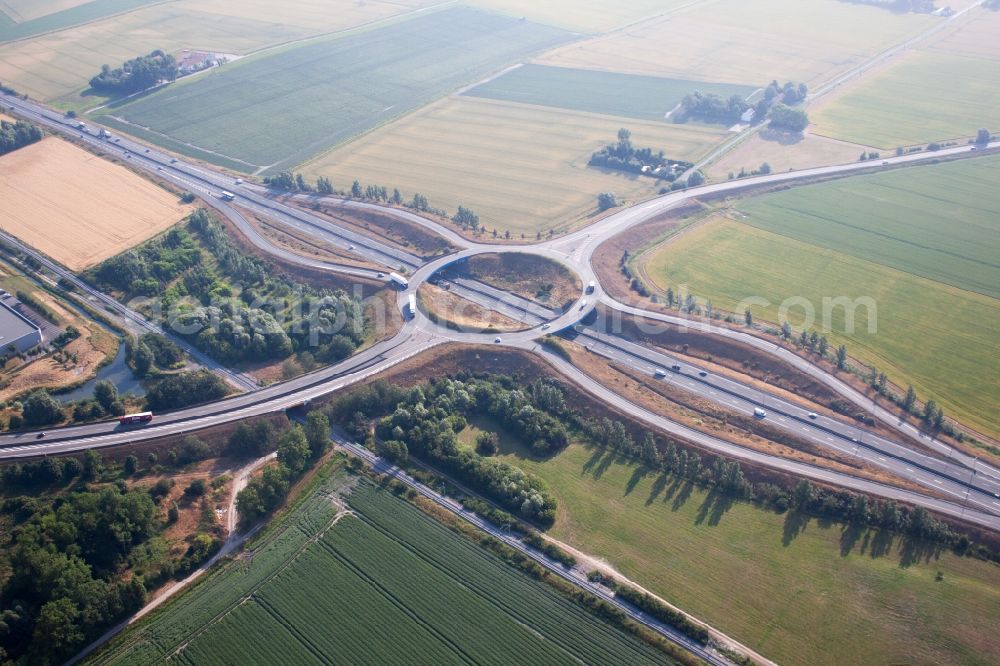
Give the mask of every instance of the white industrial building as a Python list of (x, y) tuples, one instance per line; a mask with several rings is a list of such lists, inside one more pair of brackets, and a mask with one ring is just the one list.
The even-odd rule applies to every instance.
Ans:
[(40, 328), (27, 318), (14, 309), (20, 302), (8, 294), (4, 294), (0, 301), (0, 355), (6, 354), (12, 348), (19, 353), (34, 347), (42, 342), (42, 333)]

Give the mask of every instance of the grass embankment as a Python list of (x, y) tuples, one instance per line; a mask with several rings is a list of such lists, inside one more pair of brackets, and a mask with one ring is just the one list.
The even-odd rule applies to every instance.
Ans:
[[(925, 560), (911, 544), (871, 531), (856, 532), (815, 520), (802, 521), (742, 503), (730, 504), (725, 498), (647, 471), (607, 450), (574, 444), (547, 460), (536, 460), (515, 440), (506, 434), (499, 439), (504, 459), (543, 478), (558, 498), (559, 508), (550, 536), (606, 561), (630, 579), (779, 663), (821, 664), (883, 663), (990, 664), (1000, 658), (1000, 641), (993, 627), (1000, 608), (1000, 566), (943, 552)], [(469, 427), (461, 440), (474, 442), (475, 430)]]
[[(844, 343), (853, 357), (878, 367), (899, 385), (913, 384), (921, 398), (933, 398), (956, 419), (995, 437), (1000, 431), (999, 391), (1000, 357), (995, 352), (995, 331), (1000, 329), (1000, 267), (994, 258), (1000, 255), (1000, 195), (992, 185), (1000, 171), (1000, 159), (982, 158), (806, 187), (752, 199), (739, 205), (738, 221), (720, 217), (673, 240), (644, 258), (645, 272), (660, 290), (684, 284), (698, 297), (711, 300), (718, 309), (738, 309), (744, 299), (759, 295), (772, 304), (751, 307), (757, 320), (779, 321), (779, 305), (788, 297), (803, 297), (816, 309), (816, 330), (822, 326), (823, 298), (872, 298), (876, 306), (875, 315), (859, 307), (853, 333), (845, 331), (844, 307), (834, 308), (826, 334), (834, 345)], [(803, 309), (795, 305), (790, 315), (795, 325)]]
[(153, 618), (123, 636), (97, 663), (155, 663), (178, 650), (182, 657), (201, 663), (227, 663), (233, 660), (264, 660), (276, 663), (312, 663), (335, 657), (338, 661), (392, 663), (412, 660), (414, 653), (433, 663), (597, 663), (662, 663), (662, 654), (596, 619), (586, 611), (444, 527), (413, 506), (364, 480), (354, 490), (342, 471), (336, 471), (288, 516), (282, 524), (253, 545), (253, 557), (231, 561)]
[(558, 262), (535, 255), (511, 252), (498, 254), (481, 254), (470, 257), (463, 265), (463, 270), (470, 276), (502, 290), (545, 305), (557, 309), (566, 307), (580, 296), (582, 285), (578, 277), (564, 265)]
[(420, 286), (418, 293), (418, 299), (421, 307), (432, 320), (443, 326), (461, 331), (488, 332), (506, 332), (522, 330), (528, 326), (494, 310), (490, 310), (435, 285), (427, 283)]

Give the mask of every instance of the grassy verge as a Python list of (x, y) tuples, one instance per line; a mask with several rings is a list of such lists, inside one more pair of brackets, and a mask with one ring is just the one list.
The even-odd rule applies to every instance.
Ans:
[[(794, 328), (803, 323), (801, 302), (813, 307), (816, 318), (810, 328), (825, 333), (834, 348), (844, 343), (851, 356), (888, 374), (890, 379), (902, 387), (912, 383), (921, 399), (934, 398), (951, 417), (989, 434), (1000, 433), (1000, 414), (995, 410), (996, 378), (1000, 373), (1000, 357), (988, 351), (994, 348), (994, 331), (1000, 329), (1000, 301), (839, 252), (760, 230), (726, 218), (717, 219), (680, 237), (649, 256), (646, 271), (662, 294), (670, 286), (684, 285), (701, 301), (710, 300), (717, 309), (742, 312), (749, 298), (764, 298), (767, 304), (749, 305), (757, 321), (781, 322), (784, 299), (796, 298), (788, 316)], [(873, 306), (854, 308), (853, 331), (845, 307), (831, 307), (828, 329), (823, 324), (823, 300), (840, 298), (863, 299)]]
[(1000, 656), (1000, 641), (991, 628), (1000, 600), (997, 565), (920, 548), (917, 544), (875, 531), (857, 531), (793, 515), (779, 515), (655, 474), (609, 451), (573, 444), (550, 459), (537, 460), (508, 438), (500, 438), (505, 459), (545, 479), (559, 499), (560, 509), (550, 535), (609, 562), (627, 577), (780, 663), (921, 663), (988, 664)]

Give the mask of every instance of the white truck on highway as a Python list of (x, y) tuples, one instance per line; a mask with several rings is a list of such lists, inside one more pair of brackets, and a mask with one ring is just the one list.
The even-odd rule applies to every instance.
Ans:
[(416, 300), (415, 294), (410, 293), (408, 297), (408, 315), (411, 319), (416, 316), (417, 309)]
[(105, 128), (100, 128), (98, 135), (98, 139), (111, 140), (112, 134), (108, 132)]
[(404, 289), (408, 288), (409, 284), (407, 279), (401, 275), (394, 272), (390, 272), (389, 277), (390, 281), (394, 284), (400, 289)]

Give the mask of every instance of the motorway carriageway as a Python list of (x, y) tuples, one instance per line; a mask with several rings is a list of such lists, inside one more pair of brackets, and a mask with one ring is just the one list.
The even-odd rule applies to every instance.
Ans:
[(751, 416), (756, 408), (765, 409), (767, 421), (793, 435), (809, 442), (882, 468), (901, 478), (910, 479), (930, 489), (950, 495), (958, 501), (991, 513), (1000, 513), (1000, 480), (992, 469), (984, 465), (980, 473), (936, 456), (927, 455), (879, 436), (852, 424), (819, 414), (810, 418), (811, 411), (791, 402), (724, 376), (710, 372), (686, 359), (655, 351), (580, 325), (575, 331), (579, 342), (592, 352), (654, 377), (659, 370), (665, 375), (659, 381), (665, 381), (729, 409)]
[[(600, 242), (645, 219), (675, 205), (686, 197), (695, 196), (690, 193), (675, 193), (660, 197), (624, 210), (570, 236), (536, 246), (527, 246), (520, 250), (547, 255), (564, 255), (585, 279), (590, 279), (594, 274), (589, 262), (594, 249)], [(337, 388), (320, 389), (308, 384), (304, 391), (302, 382), (310, 382), (322, 375), (338, 376), (337, 369), (345, 366), (341, 365), (259, 392), (270, 397), (270, 410), (265, 397), (255, 400), (253, 407), (238, 412), (240, 417), (274, 411), (291, 406), (298, 400), (325, 394)], [(172, 169), (174, 178), (179, 173), (191, 175), (212, 187), (224, 188), (234, 181), (230, 177), (180, 162), (158, 152), (148, 151), (143, 145), (123, 139), (120, 144), (130, 148), (133, 163), (150, 171), (157, 164), (157, 171), (162, 175), (166, 166)], [(391, 342), (382, 343), (387, 352), (378, 366), (383, 369), (396, 362), (401, 354), (408, 357), (447, 339), (469, 342), (484, 342), (483, 336), (467, 335), (450, 335), (439, 331), (436, 337), (432, 326), (427, 330), (410, 328), (409, 337), (405, 341), (403, 332)], [(762, 183), (780, 182), (808, 177), (851, 173), (860, 168), (871, 169), (871, 165), (839, 165), (800, 171), (793, 174), (777, 174), (730, 183), (717, 184), (698, 188), (697, 193), (736, 190)], [(6, 100), (21, 113), (51, 127), (66, 132), (66, 120), (57, 114), (29, 103), (7, 96)], [(360, 247), (346, 249), (369, 258), (380, 257), (384, 260), (399, 258), (399, 251), (389, 247), (390, 252), (384, 252), (385, 245), (338, 228), (344, 238), (355, 239)], [(210, 405), (165, 416), (178, 422), (187, 420), (189, 429), (211, 424), (211, 419), (204, 419), (204, 424), (197, 418), (191, 421), (192, 415), (200, 417), (204, 414), (229, 414), (231, 419), (233, 412), (232, 406), (238, 398), (225, 401), (230, 406), (221, 410)], [(106, 433), (107, 424), (103, 424), (105, 437), (98, 442), (96, 437), (78, 439), (77, 449), (132, 441), (118, 433)], [(57, 429), (56, 438), (68, 440), (80, 436), (81, 429), (100, 428), (101, 424)], [(510, 334), (512, 345), (530, 348), (529, 338), (537, 337), (539, 330)], [(251, 202), (272, 211), (286, 209), (283, 205), (261, 197), (241, 195)], [(919, 155), (908, 155), (890, 159), (893, 164), (915, 163), (930, 157)], [(99, 150), (105, 150), (109, 143), (82, 133), (83, 139)], [(766, 460), (757, 460), (763, 464), (788, 469), (789, 463), (773, 457), (765, 456)], [(834, 477), (843, 477), (842, 486), (857, 487), (858, 483), (848, 475), (823, 473), (837, 483)], [(42, 449), (56, 451), (42, 445), (28, 445), (22, 440), (17, 448), (41, 453)], [(934, 157), (955, 154), (968, 149), (961, 147), (939, 151)], [(424, 266), (417, 271), (423, 280), (433, 272), (433, 266)], [(641, 414), (644, 410), (633, 405), (619, 405), (625, 410)], [(300, 220), (310, 218), (307, 214), (292, 210), (289, 215)], [(458, 254), (471, 254), (492, 247), (480, 244), (477, 249), (463, 251)], [(564, 314), (558, 321), (559, 327), (564, 327), (573, 317)], [(729, 450), (731, 446), (720, 441), (715, 443), (715, 450)], [(987, 520), (986, 524), (993, 525), (995, 516), (980, 516), (978, 521)], [(73, 450), (73, 442), (66, 441), (61, 447), (65, 450)], [(446, 257), (431, 263), (442, 266), (451, 259)], [(142, 439), (153, 436), (157, 428), (153, 428), (148, 435), (135, 434)], [(412, 341), (417, 333), (425, 337), (419, 344)], [(697, 441), (713, 438), (698, 432)], [(328, 222), (322, 221), (316, 228), (332, 227)], [(569, 367), (565, 372), (579, 374), (575, 368)], [(354, 358), (361, 363), (366, 351)], [(414, 289), (420, 280), (413, 280), (410, 289)], [(594, 299), (606, 300), (598, 293), (593, 295)], [(641, 316), (657, 316), (639, 310)], [(958, 510), (947, 510), (949, 514), (956, 515)], [(9, 436), (0, 438), (1, 445)], [(185, 167), (169, 167), (173, 163)], [(13, 437), (22, 437), (29, 433), (22, 433)], [(936, 503), (928, 497), (928, 505)], [(177, 427), (174, 431), (183, 432), (183, 428)], [(961, 461), (957, 452), (954, 459)], [(622, 401), (616, 395), (616, 402)], [(960, 509), (965, 514), (965, 506)], [(581, 378), (575, 377), (580, 384)], [(814, 473), (806, 476), (818, 476)]]
[[(899, 478), (912, 480), (963, 505), (990, 513), (1000, 514), (1000, 477), (995, 469), (985, 465), (972, 469), (942, 458), (925, 454), (882, 437), (853, 424), (818, 414), (810, 418), (811, 411), (768, 392), (708, 371), (686, 359), (646, 348), (621, 338), (600, 332), (597, 324), (579, 325), (563, 332), (570, 338), (575, 338), (590, 351), (654, 377), (659, 370), (664, 372), (662, 379), (728, 409), (751, 415), (758, 406), (767, 412), (766, 419), (778, 428), (818, 446), (865, 461), (888, 471)], [(547, 319), (536, 311), (542, 307), (529, 300), (500, 291), (472, 280), (453, 278), (450, 286), (454, 293), (483, 306), (492, 308), (529, 325), (535, 325)]]

